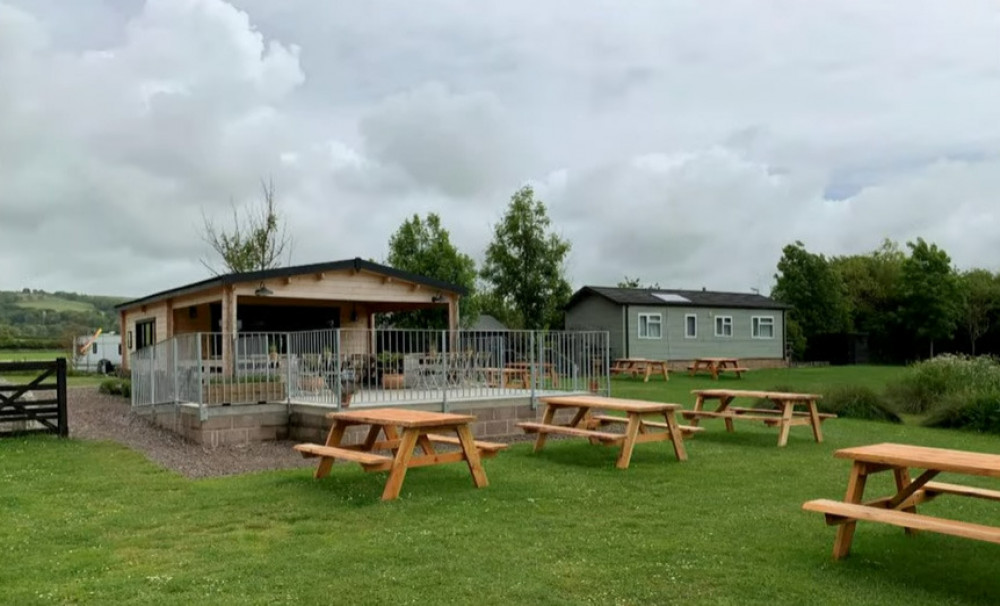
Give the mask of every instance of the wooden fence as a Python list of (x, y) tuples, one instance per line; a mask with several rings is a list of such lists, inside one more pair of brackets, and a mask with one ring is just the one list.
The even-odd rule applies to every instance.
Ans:
[[(24, 362), (0, 362), (0, 379), (6, 373), (15, 373), (19, 375), (36, 372), (40, 373), (25, 384), (23, 376), (7, 376), (6, 381), (0, 382), (0, 435), (34, 432), (54, 433), (62, 437), (68, 437), (66, 374), (67, 365), (65, 357), (50, 361)], [(44, 382), (53, 378), (56, 382)]]

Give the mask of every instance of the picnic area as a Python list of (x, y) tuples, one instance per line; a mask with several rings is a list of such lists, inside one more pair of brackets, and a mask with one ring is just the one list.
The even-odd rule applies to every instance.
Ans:
[[(849, 557), (834, 561), (830, 552), (837, 531), (818, 513), (801, 509), (810, 500), (844, 501), (851, 463), (836, 451), (886, 442), (983, 453), (1000, 452), (1000, 436), (857, 419), (841, 415), (823, 422), (823, 442), (817, 442), (809, 427), (793, 427), (784, 448), (775, 448), (777, 428), (765, 422), (740, 424), (735, 433), (726, 432), (725, 419), (703, 417), (700, 430), (682, 440), (686, 461), (680, 458), (671, 439), (637, 441), (626, 470), (619, 468), (621, 442), (604, 448), (583, 436), (549, 436), (541, 452), (533, 452), (537, 435), (526, 434), (483, 462), (489, 483), (477, 489), (463, 458), (408, 470), (397, 499), (383, 502), (387, 473), (364, 473), (356, 459), (332, 465), (322, 479), (315, 479), (318, 458), (304, 460), (306, 467), (192, 479), (150, 461), (142, 453), (115, 442), (41, 436), (5, 439), (0, 445), (0, 540), (6, 555), (0, 578), (6, 603), (327, 603), (333, 597), (344, 603), (607, 604), (993, 604), (1000, 586), (994, 572), (998, 545), (930, 531), (910, 536), (893, 524), (858, 522)], [(881, 389), (900, 368), (872, 367), (756, 370), (742, 378), (677, 375), (666, 382), (617, 377), (611, 386), (614, 398), (694, 406), (693, 390), (737, 386), (741, 389), (822, 394), (845, 382)], [(996, 502), (948, 494), (919, 504), (919, 514), (995, 527)], [(892, 473), (873, 473), (865, 499), (897, 493)], [(627, 433), (627, 423), (612, 420), (587, 427), (596, 432)], [(972, 488), (997, 489), (991, 477), (967, 476), (960, 482)], [(393, 462), (374, 458), (367, 463), (390, 470)], [(414, 458), (425, 456), (417, 433)], [(668, 429), (651, 425), (637, 437)], [(347, 417), (357, 424), (389, 421)], [(958, 483), (944, 471), (938, 484)]]

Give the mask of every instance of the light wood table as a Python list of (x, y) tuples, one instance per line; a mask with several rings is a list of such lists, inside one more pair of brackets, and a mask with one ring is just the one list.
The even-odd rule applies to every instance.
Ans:
[(665, 361), (642, 358), (622, 358), (614, 360), (609, 373), (613, 375), (620, 374), (627, 374), (634, 377), (641, 374), (644, 375), (644, 382), (648, 382), (651, 375), (655, 373), (660, 374), (664, 377), (665, 381), (669, 380), (667, 364)]
[[(476, 417), (466, 415), (391, 408), (376, 408), (328, 413), (327, 417), (333, 421), (325, 444), (298, 444), (293, 447), (307, 457), (321, 457), (313, 477), (325, 478), (336, 459), (358, 462), (367, 472), (390, 471), (381, 500), (391, 500), (398, 497), (408, 468), (465, 461), (476, 487), (488, 486), (486, 474), (481, 464), (481, 457), (491, 457), (508, 445), (474, 440), (469, 425)], [(364, 443), (344, 445), (342, 440), (347, 429), (356, 425), (370, 425)], [(435, 442), (459, 446), (459, 451), (438, 453), (434, 447)], [(392, 456), (376, 454), (376, 450), (392, 450)], [(423, 454), (415, 455), (414, 450), (419, 447)]]
[[(676, 422), (675, 413), (681, 407), (677, 404), (652, 402), (586, 395), (573, 396), (551, 396), (539, 398), (546, 406), (541, 422), (522, 422), (517, 424), (528, 433), (538, 433), (533, 451), (538, 452), (544, 447), (548, 434), (553, 433), (588, 438), (592, 443), (621, 446), (616, 466), (621, 469), (628, 468), (635, 444), (658, 441), (671, 441), (677, 459), (683, 461), (688, 458), (683, 443), (683, 435), (692, 433), (695, 429), (682, 427)], [(575, 412), (567, 425), (559, 425), (554, 422), (555, 413), (562, 409), (571, 409)], [(602, 425), (616, 422), (626, 424), (624, 433), (610, 432), (596, 429)], [(626, 417), (614, 417), (595, 413), (595, 411), (610, 411), (626, 413)], [(653, 420), (644, 419), (645, 415), (653, 415)]]
[[(823, 420), (837, 416), (829, 413), (819, 413), (816, 402), (822, 396), (813, 394), (743, 390), (710, 389), (691, 391), (696, 397), (694, 409), (680, 413), (686, 418), (691, 420), (691, 424), (697, 426), (700, 418), (721, 418), (725, 420), (726, 431), (734, 432), (733, 419), (761, 421), (768, 425), (779, 427), (778, 447), (786, 446), (791, 426), (807, 425), (811, 427), (816, 442), (823, 442), (823, 437), (820, 425)], [(738, 397), (766, 399), (777, 405), (777, 409), (749, 408), (732, 407), (731, 403)], [(704, 410), (704, 403), (709, 400), (718, 400), (719, 406), (713, 411)], [(807, 411), (795, 411), (795, 406), (805, 406)]]
[(549, 377), (552, 387), (559, 387), (559, 377), (554, 364), (550, 362), (528, 362), (522, 361), (520, 362), (510, 362), (505, 366), (510, 369), (523, 370), (526, 376), (530, 376), (533, 368), (538, 375), (536, 376), (546, 375)]
[[(873, 521), (904, 527), (908, 535), (923, 530), (1000, 544), (1000, 526), (975, 524), (916, 513), (916, 506), (942, 494), (951, 494), (1000, 501), (1000, 491), (977, 487), (930, 481), (942, 472), (1000, 479), (1000, 455), (890, 443), (842, 449), (835, 452), (835, 456), (853, 461), (844, 501), (820, 499), (804, 503), (802, 509), (824, 513), (828, 524), (838, 526), (833, 551), (834, 560), (849, 555), (857, 520)], [(893, 473), (896, 489), (895, 495), (863, 501), (868, 475), (889, 471)], [(915, 479), (911, 479), (910, 468), (925, 470)]]
[(712, 376), (713, 380), (718, 380), (719, 372), (733, 372), (737, 378), (741, 378), (741, 373), (749, 371), (747, 367), (741, 367), (737, 358), (717, 357), (704, 357), (695, 359), (688, 368), (689, 374), (692, 376), (699, 372), (707, 372)]

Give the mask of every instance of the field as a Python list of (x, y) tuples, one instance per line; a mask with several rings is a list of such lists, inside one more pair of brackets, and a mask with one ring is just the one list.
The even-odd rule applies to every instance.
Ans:
[[(0, 349), (0, 362), (50, 361), (60, 357), (65, 357), (70, 362), (70, 352), (63, 350), (6, 350)], [(69, 387), (86, 386), (97, 386), (106, 377), (95, 374), (78, 374), (70, 373), (66, 380)], [(30, 379), (35, 377), (38, 373), (32, 372), (24, 374), (6, 373), (3, 376), (9, 379)]]
[[(849, 465), (831, 456), (837, 447), (891, 441), (993, 452), (1000, 450), (1000, 437), (836, 418), (824, 424), (826, 443), (815, 444), (807, 427), (793, 428), (787, 449), (775, 448), (775, 430), (743, 422), (729, 435), (718, 421), (705, 422), (707, 431), (687, 443), (690, 461), (678, 463), (667, 443), (638, 445), (628, 471), (614, 469), (615, 452), (575, 440), (551, 441), (542, 454), (532, 454), (530, 444), (518, 443), (485, 464), (492, 485), (476, 491), (461, 466), (443, 466), (410, 471), (399, 501), (380, 503), (384, 474), (363, 474), (356, 465), (337, 465), (328, 479), (316, 481), (303, 469), (192, 481), (162, 469), (121, 445), (35, 437), (0, 441), (0, 545), (4, 545), (0, 603), (205, 603), (662, 604), (993, 604), (1000, 589), (996, 546), (927, 532), (909, 538), (894, 526), (860, 525), (851, 558), (835, 563), (830, 558), (834, 531), (816, 514), (800, 511), (805, 499), (842, 497)], [(739, 386), (766, 386), (778, 380), (800, 391), (855, 379), (879, 382), (899, 369), (824, 369), (758, 372)], [(677, 376), (668, 383), (615, 382), (615, 395), (645, 395), (691, 403), (687, 387), (739, 383)], [(942, 497), (921, 510), (981, 523), (996, 523), (995, 502)]]
[(79, 301), (75, 301), (45, 294), (47, 295), (23, 295), (17, 305), (24, 308), (47, 310), (62, 312), (69, 311), (85, 312), (95, 310), (95, 306), (89, 302)]

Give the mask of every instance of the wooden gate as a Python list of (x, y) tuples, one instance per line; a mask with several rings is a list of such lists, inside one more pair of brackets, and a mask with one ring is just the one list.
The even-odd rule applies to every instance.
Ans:
[[(0, 382), (0, 435), (30, 432), (54, 433), (62, 437), (68, 437), (66, 374), (66, 358), (59, 358), (52, 361), (26, 362), (0, 362), (0, 378), (6, 373), (40, 372), (37, 376), (25, 384), (23, 378), (8, 376), (6, 381)], [(43, 382), (54, 377), (56, 382)]]

